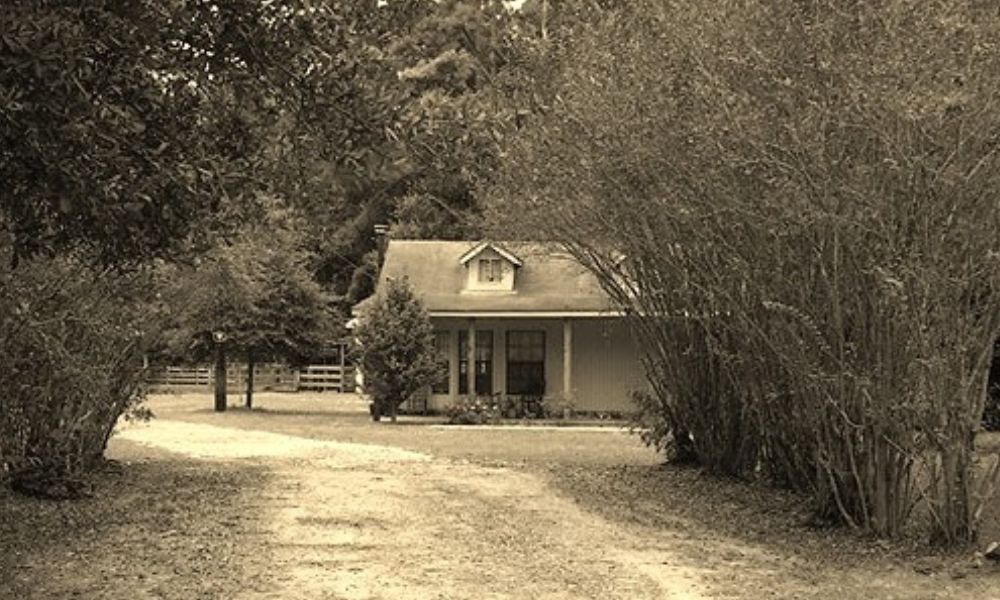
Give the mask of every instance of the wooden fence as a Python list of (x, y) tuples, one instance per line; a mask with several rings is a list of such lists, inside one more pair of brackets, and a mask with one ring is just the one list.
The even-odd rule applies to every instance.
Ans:
[(354, 368), (350, 366), (330, 365), (309, 365), (300, 370), (298, 374), (298, 389), (321, 390), (335, 389), (339, 391), (354, 391), (355, 383)]
[[(355, 368), (350, 365), (308, 365), (301, 368), (292, 368), (277, 364), (259, 364), (254, 367), (254, 391), (276, 391), (295, 392), (301, 390), (351, 392), (355, 391)], [(168, 366), (166, 367), (151, 367), (147, 381), (154, 390), (211, 390), (214, 385), (214, 368), (207, 366), (184, 367)], [(227, 371), (227, 389), (232, 392), (246, 389), (247, 369), (245, 364), (228, 364)]]

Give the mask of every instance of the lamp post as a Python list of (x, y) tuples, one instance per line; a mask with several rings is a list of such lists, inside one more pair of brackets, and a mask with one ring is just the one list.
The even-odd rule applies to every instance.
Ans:
[(226, 409), (226, 380), (227, 376), (224, 343), (227, 337), (225, 332), (221, 330), (216, 330), (212, 332), (212, 337), (215, 347), (215, 373), (214, 377), (215, 381), (214, 387), (215, 397), (215, 411), (223, 413)]

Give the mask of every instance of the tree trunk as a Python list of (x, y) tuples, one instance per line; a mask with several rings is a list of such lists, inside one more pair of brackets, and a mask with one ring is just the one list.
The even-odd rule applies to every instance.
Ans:
[(215, 390), (215, 411), (223, 413), (226, 409), (226, 379), (227, 375), (225, 351), (221, 343), (217, 343), (216, 348), (215, 373), (214, 392)]
[(252, 409), (253, 405), (254, 368), (255, 367), (253, 352), (248, 352), (247, 359), (247, 373), (246, 396), (246, 409)]

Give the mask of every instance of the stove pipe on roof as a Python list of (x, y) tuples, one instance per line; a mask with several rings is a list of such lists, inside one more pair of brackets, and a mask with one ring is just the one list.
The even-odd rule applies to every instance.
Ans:
[(386, 224), (375, 224), (374, 229), (375, 239), (378, 258), (378, 264), (380, 270), (382, 264), (383, 264), (389, 239), (389, 233), (390, 227)]

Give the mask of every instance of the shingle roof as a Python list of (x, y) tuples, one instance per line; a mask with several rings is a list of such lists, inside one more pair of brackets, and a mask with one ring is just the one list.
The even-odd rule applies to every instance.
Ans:
[(501, 242), (500, 246), (524, 260), (516, 275), (515, 292), (464, 291), (467, 275), (466, 267), (460, 263), (460, 257), (481, 243), (465, 241), (390, 240), (379, 279), (379, 284), (387, 278), (407, 278), (414, 291), (431, 314), (458, 313), (473, 315), (477, 313), (585, 313), (610, 312), (614, 310), (609, 299), (593, 276), (555, 244), (518, 242)]

